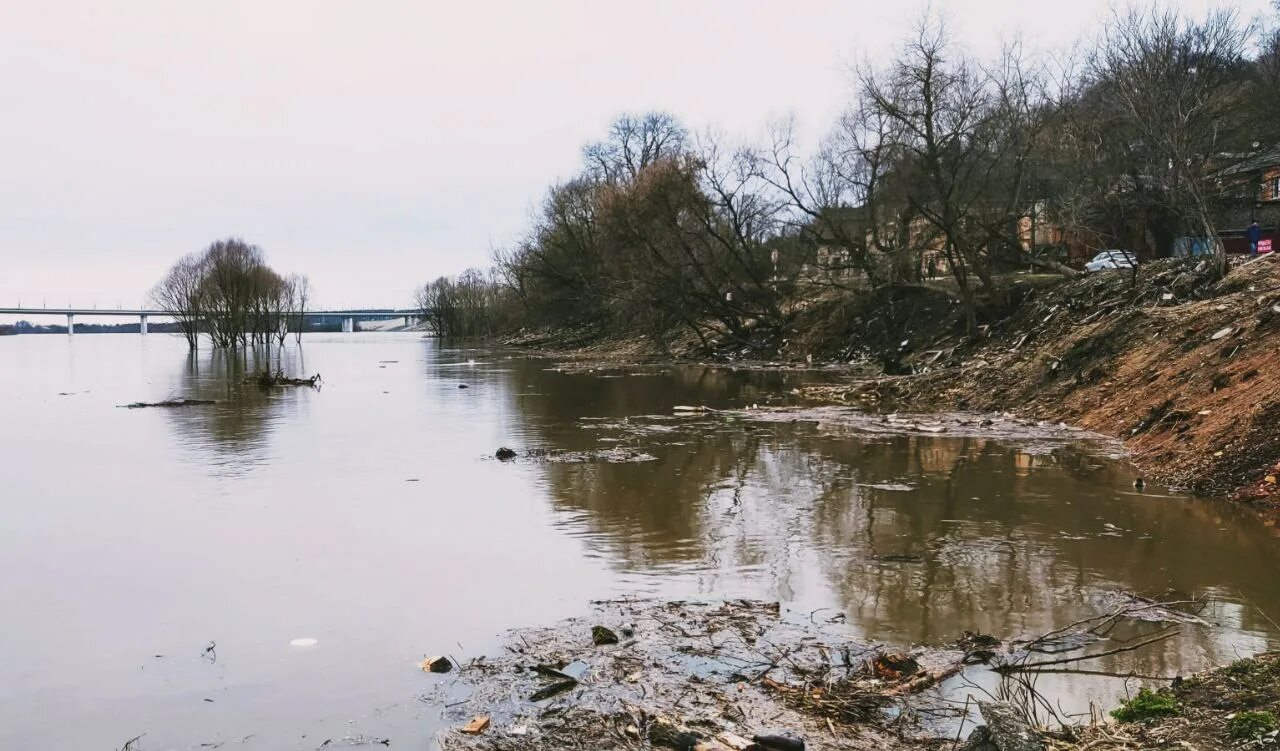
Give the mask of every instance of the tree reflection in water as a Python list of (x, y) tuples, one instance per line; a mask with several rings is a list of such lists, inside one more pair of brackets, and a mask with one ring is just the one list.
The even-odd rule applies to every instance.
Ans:
[(178, 441), (191, 447), (191, 454), (209, 466), (211, 473), (230, 476), (243, 473), (269, 460), (271, 434), (282, 413), (305, 407), (310, 388), (264, 388), (252, 382), (251, 376), (264, 370), (305, 373), (304, 348), (295, 346), (260, 346), (234, 351), (209, 348), (187, 353), (176, 377), (173, 392), (184, 398), (216, 400), (217, 404), (200, 407), (166, 410)]
[[(1274, 541), (1259, 525), (1224, 523), (1222, 517), (1248, 512), (1222, 504), (1131, 490), (1129, 468), (1077, 444), (1024, 446), (983, 438), (865, 435), (810, 423), (754, 423), (729, 414), (672, 416), (672, 404), (745, 405), (788, 389), (786, 374), (679, 367), (654, 375), (617, 378), (551, 372), (533, 365), (515, 370), (513, 396), (526, 430), (548, 446), (579, 451), (621, 445), (654, 454), (660, 461), (640, 464), (548, 464), (540, 470), (563, 525), (618, 571), (626, 586), (643, 589), (652, 577), (686, 578), (689, 590), (712, 596), (759, 596), (845, 612), (852, 627), (870, 638), (893, 643), (942, 642), (971, 630), (1007, 637), (1038, 634), (1106, 609), (1109, 592), (1218, 596), (1210, 615), (1227, 629), (1188, 629), (1181, 638), (1136, 655), (1117, 656), (1092, 667), (1172, 676), (1266, 646), (1275, 629), (1254, 605), (1280, 613), (1280, 591), (1254, 574), (1272, 564)], [(1217, 536), (1220, 526), (1238, 538), (1227, 546)], [(1066, 679), (1045, 677), (1047, 687)]]

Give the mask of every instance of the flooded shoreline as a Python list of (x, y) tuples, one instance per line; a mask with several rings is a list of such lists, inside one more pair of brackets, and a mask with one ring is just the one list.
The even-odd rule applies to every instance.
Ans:
[[(1149, 656), (1117, 656), (1106, 669), (1167, 678), (1276, 647), (1280, 591), (1258, 574), (1280, 564), (1272, 530), (1242, 508), (1132, 484), (1136, 474), (1111, 445), (1067, 429), (993, 415), (874, 418), (846, 409), (807, 410), (791, 391), (830, 379), (823, 373), (665, 365), (591, 373), (499, 349), (453, 348), (412, 334), (321, 336), (260, 361), (252, 353), (239, 363), (209, 351), (190, 356), (168, 337), (19, 337), (5, 340), (3, 356), (22, 366), (3, 369), (6, 472), (13, 484), (0, 533), (1, 591), (21, 619), (0, 643), (12, 676), (0, 690), (0, 746), (34, 742), (49, 748), (116, 747), (142, 732), (141, 748), (186, 748), (220, 742), (240, 748), (316, 748), (326, 740), (366, 737), (423, 745), (453, 722), (420, 698), (431, 688), (417, 665), (428, 654), (454, 653), (461, 661), (498, 652), (504, 632), (588, 615), (591, 600), (618, 598), (779, 601), (791, 613), (844, 613), (849, 637), (894, 647), (947, 643), (969, 630), (1008, 639), (1041, 633), (1098, 613), (1117, 592), (1204, 598), (1215, 629), (1189, 628)], [(1086, 676), (1053, 675), (1040, 685), (1073, 711), (1115, 702), (1126, 686)], [(298, 376), (324, 372), (324, 389), (263, 390), (243, 378), (268, 367)], [(217, 402), (187, 409), (119, 410), (116, 405), (180, 399)], [(521, 452), (510, 464), (492, 457), (504, 445)]]

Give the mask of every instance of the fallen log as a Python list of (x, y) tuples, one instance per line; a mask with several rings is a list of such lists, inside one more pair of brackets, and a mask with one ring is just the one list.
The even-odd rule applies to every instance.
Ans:
[(216, 400), (200, 399), (172, 399), (158, 402), (137, 402), (119, 406), (129, 409), (152, 408), (172, 408), (216, 404)]

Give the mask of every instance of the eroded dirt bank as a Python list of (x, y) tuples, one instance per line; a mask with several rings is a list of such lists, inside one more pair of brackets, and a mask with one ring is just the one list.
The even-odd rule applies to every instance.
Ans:
[(949, 408), (1014, 411), (1037, 418), (1065, 422), (1123, 440), (1134, 461), (1153, 479), (1204, 494), (1233, 494), (1275, 509), (1276, 477), (1280, 449), (1280, 265), (1269, 257), (1234, 270), (1225, 280), (1206, 287), (1194, 266), (1176, 263), (1153, 264), (1143, 269), (1135, 284), (1126, 273), (1111, 273), (1080, 279), (1034, 293), (1013, 316), (990, 325), (985, 338), (975, 341), (938, 340), (914, 350), (903, 360), (919, 371), (918, 375), (861, 380), (847, 386), (809, 389), (809, 397), (913, 410)]
[[(1280, 262), (1269, 256), (1236, 268), (1221, 282), (1207, 282), (1207, 270), (1189, 261), (1161, 261), (1144, 265), (1135, 278), (1127, 272), (1108, 272), (1055, 283), (1013, 281), (1002, 293), (1004, 300), (990, 304), (980, 336), (970, 337), (961, 332), (958, 306), (942, 291), (923, 287), (885, 292), (835, 316), (822, 302), (797, 312), (808, 332), (761, 366), (826, 368), (843, 372), (842, 384), (804, 388), (795, 395), (810, 401), (848, 404), (879, 412), (959, 410), (1012, 412), (1025, 417), (1070, 424), (1121, 440), (1147, 478), (1202, 494), (1235, 496), (1276, 512), (1280, 507), (1276, 478), (1280, 471)], [(545, 332), (516, 339), (511, 343), (588, 364), (700, 358), (690, 347), (659, 354), (637, 337), (600, 338), (587, 332)]]

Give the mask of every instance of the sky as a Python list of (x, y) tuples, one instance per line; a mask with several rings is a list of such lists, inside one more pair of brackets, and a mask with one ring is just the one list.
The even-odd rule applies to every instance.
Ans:
[[(576, 172), (583, 143), (599, 138), (617, 114), (657, 109), (673, 113), (695, 131), (712, 128), (737, 140), (759, 139), (770, 121), (792, 116), (811, 140), (823, 134), (848, 100), (852, 64), (884, 59), (927, 7), (918, 0), (667, 0), (346, 1), (314, 0), (126, 0), (122, 2), (0, 1), (0, 305), (136, 307), (173, 261), (222, 237), (237, 236), (262, 247), (274, 269), (309, 274), (317, 304), (326, 307), (407, 306), (420, 282), (487, 263), (492, 251), (517, 239), (549, 185)], [(1061, 48), (1098, 29), (1111, 12), (1111, 0), (1044, 3), (1020, 0), (932, 0), (968, 48), (981, 53), (1018, 34), (1033, 48)], [(1241, 0), (1235, 4), (1247, 17), (1265, 12), (1269, 0)], [(1186, 0), (1177, 4), (1196, 14), (1215, 2)]]

